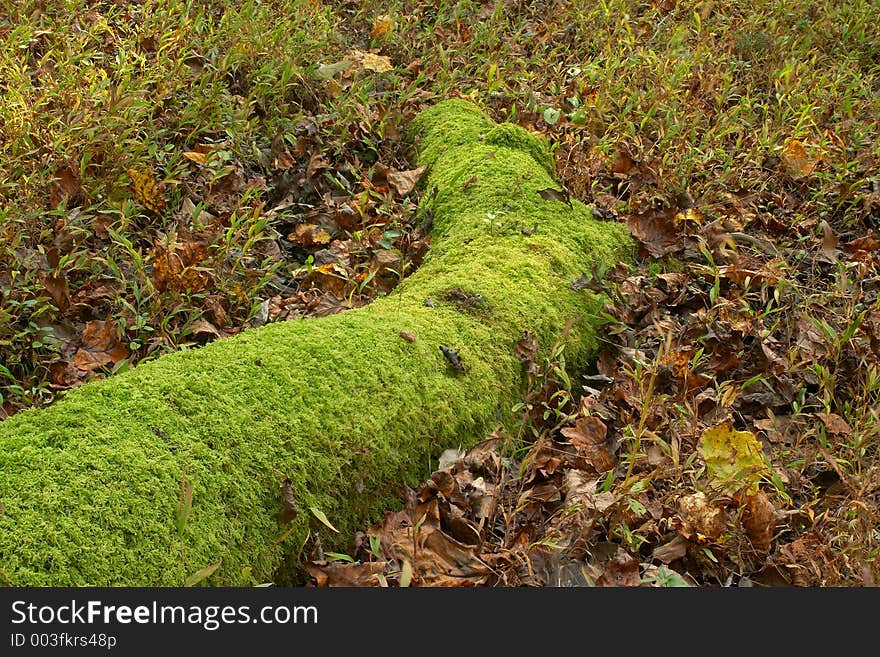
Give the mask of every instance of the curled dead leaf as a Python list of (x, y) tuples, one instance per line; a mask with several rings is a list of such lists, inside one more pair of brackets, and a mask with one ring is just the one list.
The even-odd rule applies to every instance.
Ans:
[(69, 286), (66, 277), (62, 272), (57, 275), (53, 274), (45, 274), (41, 275), (41, 282), (55, 304), (62, 313), (66, 311), (70, 306), (71, 298)]
[(687, 549), (688, 543), (687, 539), (680, 535), (677, 535), (671, 540), (663, 545), (656, 547), (652, 554), (652, 560), (658, 560), (666, 564), (670, 563), (685, 556)]
[(762, 490), (754, 495), (748, 496), (744, 505), (743, 523), (746, 533), (754, 548), (765, 555), (769, 550), (776, 526), (776, 511), (766, 494)]
[(155, 243), (153, 253), (153, 276), (154, 284), (159, 291), (171, 290), (180, 291), (199, 291), (205, 288), (210, 283), (211, 277), (201, 264), (208, 256), (208, 250), (205, 244), (197, 241), (185, 242), (173, 241), (166, 245)]
[(208, 158), (208, 154), (203, 152), (193, 151), (186, 151), (182, 153), (183, 157), (188, 160), (200, 165), (204, 165)]
[(641, 579), (639, 575), (639, 561), (622, 548), (618, 548), (617, 552), (605, 564), (604, 571), (600, 577), (595, 581), (596, 586), (607, 587), (632, 587), (641, 585)]

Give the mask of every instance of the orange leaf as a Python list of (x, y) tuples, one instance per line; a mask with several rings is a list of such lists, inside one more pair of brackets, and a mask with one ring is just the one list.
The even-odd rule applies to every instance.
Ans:
[(372, 38), (384, 37), (390, 31), (391, 31), (394, 25), (394, 19), (388, 15), (381, 15), (376, 17), (373, 24), (370, 36)]
[(803, 143), (797, 140), (791, 139), (786, 142), (781, 154), (780, 158), (783, 165), (791, 174), (797, 177), (808, 176), (813, 170), (820, 159), (817, 157), (810, 157), (807, 153)]

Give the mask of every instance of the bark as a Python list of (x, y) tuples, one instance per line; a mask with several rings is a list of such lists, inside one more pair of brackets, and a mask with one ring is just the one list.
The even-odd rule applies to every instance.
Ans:
[[(368, 306), (329, 317), (271, 324), (200, 348), (167, 355), (126, 372), (76, 389), (47, 409), (25, 411), (0, 424), (0, 581), (17, 586), (178, 586), (206, 567), (219, 564), (203, 585), (246, 585), (275, 580), (285, 559), (295, 559), (308, 535), (319, 535), (324, 546), (345, 548), (352, 531), (400, 503), (401, 484), (417, 485), (443, 448), (471, 446), (497, 425), (508, 423), (524, 376), (513, 347), (526, 329), (548, 348), (571, 317), (575, 319), (566, 358), (572, 366), (584, 365), (598, 345), (596, 314), (602, 301), (569, 284), (597, 264), (610, 266), (632, 254), (630, 241), (622, 225), (593, 221), (583, 204), (545, 199), (538, 191), (555, 187), (550, 154), (544, 142), (512, 124), (496, 125), (471, 104), (453, 99), (420, 113), (413, 125), (422, 163), (430, 165), (421, 213), (433, 213), (432, 249), (422, 266), (390, 295)], [(458, 353), (462, 367), (457, 369), (439, 345)], [(293, 495), (297, 513), (285, 512), (284, 492)], [(318, 519), (322, 515), (339, 530), (336, 534)], [(402, 330), (417, 336), (412, 342), (399, 336)]]

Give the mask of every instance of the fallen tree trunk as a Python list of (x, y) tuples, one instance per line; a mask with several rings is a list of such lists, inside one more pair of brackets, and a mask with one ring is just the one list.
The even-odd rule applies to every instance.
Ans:
[[(470, 446), (499, 423), (508, 421), (524, 374), (514, 354), (515, 341), (528, 329), (547, 347), (571, 318), (575, 319), (566, 358), (582, 365), (597, 346), (595, 317), (599, 299), (570, 287), (571, 281), (598, 263), (613, 264), (631, 251), (624, 226), (593, 221), (583, 205), (548, 199), (538, 192), (554, 186), (551, 157), (543, 141), (510, 124), (496, 125), (472, 105), (457, 100), (440, 103), (415, 118), (421, 162), (430, 165), (423, 209), (433, 211), (432, 249), (421, 268), (389, 295), (363, 308), (328, 317), (271, 324), (200, 348), (167, 355), (121, 374), (75, 389), (48, 409), (25, 411), (0, 424), (0, 582), (21, 586), (141, 585), (178, 586), (219, 563), (204, 584), (243, 585), (271, 580), (285, 556), (298, 551), (309, 532), (319, 530), (324, 545), (344, 545), (351, 531), (399, 503), (401, 482), (416, 485), (430, 470), (430, 458), (446, 447)], [(298, 515), (280, 520), (284, 477), (296, 499)], [(456, 351), (466, 372), (458, 371), (439, 345)], [(341, 532), (337, 535), (315, 519), (322, 514)], [(400, 337), (402, 330), (417, 336), (413, 343)]]

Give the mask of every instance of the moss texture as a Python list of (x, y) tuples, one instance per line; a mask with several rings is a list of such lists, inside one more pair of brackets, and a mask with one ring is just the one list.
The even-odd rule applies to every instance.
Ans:
[[(521, 383), (522, 370), (514, 355), (514, 343), (527, 328), (547, 347), (570, 318), (576, 318), (568, 360), (582, 365), (597, 346), (592, 318), (598, 301), (568, 285), (596, 262), (612, 264), (632, 253), (628, 235), (622, 225), (594, 222), (583, 205), (544, 200), (537, 191), (554, 185), (551, 156), (544, 142), (514, 125), (497, 126), (472, 104), (451, 99), (422, 112), (413, 123), (422, 163), (430, 164), (424, 205), (434, 213), (433, 248), (422, 267), (388, 296), (360, 309), (328, 317), (273, 324), (192, 350), (171, 354), (105, 380), (81, 387), (47, 409), (26, 411), (0, 423), (0, 582), (21, 586), (139, 585), (177, 586), (206, 565), (223, 563), (203, 584), (242, 585), (270, 581), (287, 554), (296, 553), (309, 531), (319, 531), (325, 547), (345, 544), (351, 531), (399, 504), (401, 481), (414, 485), (429, 472), (430, 459), (447, 447), (473, 445), (498, 423), (507, 421)], [(282, 477), (291, 479), (300, 512), (289, 525), (280, 524)], [(180, 530), (178, 509), (183, 475), (192, 487), (191, 513)], [(484, 297), (480, 304), (466, 308), (447, 299), (445, 292), (455, 288)], [(438, 348), (441, 343), (459, 351), (468, 373), (454, 372)], [(308, 507), (320, 509), (342, 533), (336, 535), (315, 520)], [(418, 335), (414, 344), (399, 338), (400, 330)], [(539, 225), (530, 237), (520, 229)]]

